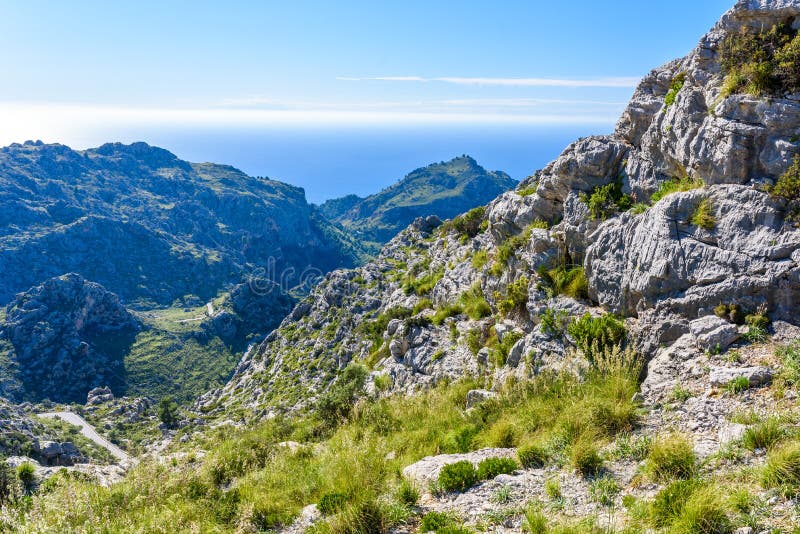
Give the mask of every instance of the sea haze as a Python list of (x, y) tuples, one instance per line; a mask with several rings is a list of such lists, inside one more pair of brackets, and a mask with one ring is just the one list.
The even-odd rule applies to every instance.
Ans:
[(614, 125), (595, 124), (586, 125), (550, 126), (510, 126), (392, 127), (380, 128), (286, 127), (278, 129), (211, 129), (143, 131), (109, 138), (128, 142), (140, 140), (169, 149), (183, 159), (195, 162), (207, 161), (233, 165), (254, 176), (265, 176), (303, 187), (309, 200), (316, 203), (351, 193), (366, 196), (392, 184), (414, 169), (463, 154), (472, 155), (485, 169), (505, 171), (515, 179), (522, 179), (558, 156), (567, 145), (579, 137), (610, 132)]

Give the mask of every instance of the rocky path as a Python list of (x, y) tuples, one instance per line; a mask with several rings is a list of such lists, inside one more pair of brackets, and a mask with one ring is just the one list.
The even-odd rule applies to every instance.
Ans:
[(54, 418), (58, 418), (81, 428), (81, 434), (107, 450), (116, 458), (121, 462), (126, 462), (131, 459), (129, 455), (120, 448), (103, 437), (96, 431), (94, 427), (78, 415), (72, 412), (64, 411), (60, 412), (51, 412), (37, 414), (41, 417)]

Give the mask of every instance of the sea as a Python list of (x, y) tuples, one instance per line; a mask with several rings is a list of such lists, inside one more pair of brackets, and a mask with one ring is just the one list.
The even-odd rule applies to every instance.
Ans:
[(613, 130), (613, 124), (595, 124), (583, 125), (512, 125), (407, 126), (309, 127), (287, 126), (272, 128), (224, 128), (164, 129), (144, 131), (124, 136), (127, 141), (139, 140), (168, 149), (183, 159), (194, 162), (212, 162), (232, 165), (253, 176), (264, 176), (304, 188), (308, 201), (316, 203), (350, 194), (365, 196), (377, 192), (399, 180), (414, 169), (467, 154), (488, 170), (501, 170), (518, 180), (523, 179), (553, 160), (573, 141), (584, 136), (607, 133)]

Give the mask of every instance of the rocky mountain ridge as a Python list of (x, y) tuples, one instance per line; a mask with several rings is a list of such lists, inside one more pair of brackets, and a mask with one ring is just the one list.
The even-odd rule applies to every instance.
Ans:
[(325, 215), (364, 242), (369, 243), (370, 249), (377, 253), (383, 245), (418, 217), (433, 215), (443, 219), (450, 218), (489, 201), (517, 183), (502, 171), (487, 171), (472, 158), (464, 155), (445, 162), (436, 163), (414, 170), (396, 183), (380, 192), (363, 198), (352, 195), (328, 201), (319, 208)]

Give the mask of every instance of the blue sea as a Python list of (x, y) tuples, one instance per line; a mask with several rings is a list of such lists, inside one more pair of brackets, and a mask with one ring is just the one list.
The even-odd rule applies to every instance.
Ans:
[(287, 127), (272, 129), (250, 129), (168, 130), (141, 132), (138, 139), (170, 150), (180, 157), (193, 162), (209, 162), (230, 164), (253, 176), (264, 176), (303, 187), (309, 200), (316, 203), (351, 193), (366, 196), (392, 184), (414, 169), (468, 153), (488, 170), (502, 170), (519, 181), (558, 156), (567, 145), (579, 137), (610, 132), (614, 125), (592, 125), (536, 126), (361, 127), (345, 128), (323, 127)]

